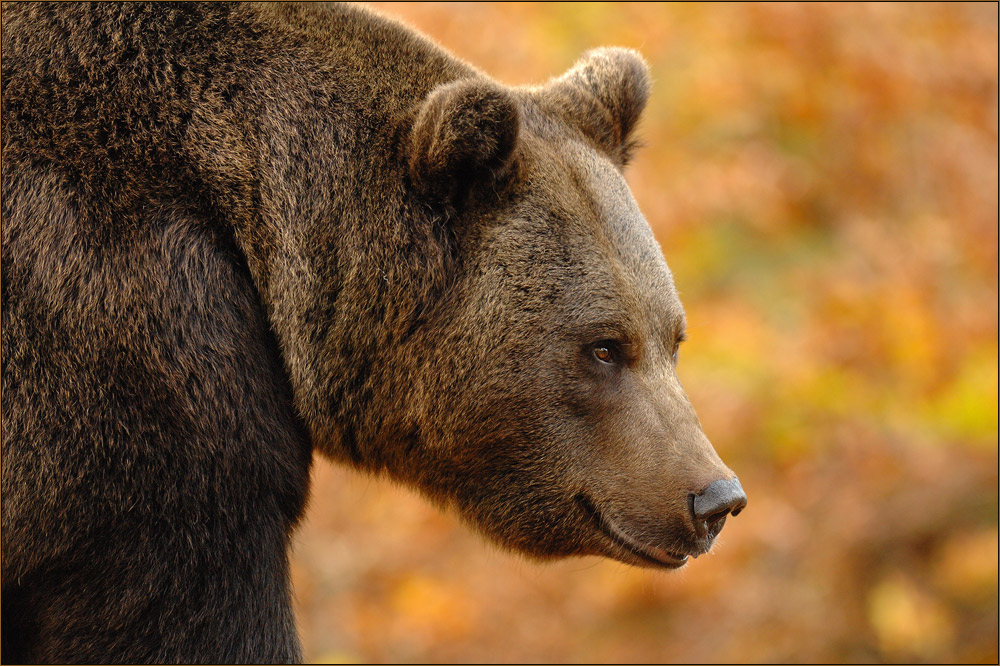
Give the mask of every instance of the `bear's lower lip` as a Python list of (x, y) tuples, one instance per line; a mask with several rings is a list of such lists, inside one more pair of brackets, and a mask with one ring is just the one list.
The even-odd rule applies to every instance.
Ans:
[(672, 553), (656, 547), (642, 544), (631, 538), (601, 513), (585, 495), (580, 494), (575, 497), (577, 502), (602, 534), (609, 538), (616, 546), (647, 563), (666, 568), (679, 568), (685, 565), (688, 559), (688, 554)]

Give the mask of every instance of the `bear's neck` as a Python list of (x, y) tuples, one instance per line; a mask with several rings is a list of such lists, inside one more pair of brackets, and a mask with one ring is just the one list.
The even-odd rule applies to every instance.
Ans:
[(413, 205), (407, 192), (403, 146), (408, 140), (412, 110), (436, 84), (477, 73), (392, 21), (352, 7), (337, 6), (325, 12), (283, 4), (263, 8), (262, 24), (274, 26), (284, 50), (274, 54), (265, 89), (282, 91), (281, 96), (246, 94), (245, 135), (255, 146), (248, 153), (254, 179), (222, 181), (231, 199), (223, 203), (267, 311), (288, 369), (299, 412), (320, 451), (362, 467), (378, 468), (417, 437), (405, 404), (412, 387), (401, 382), (415, 358), (406, 349), (421, 325), (420, 316), (437, 297), (446, 279), (440, 226)]

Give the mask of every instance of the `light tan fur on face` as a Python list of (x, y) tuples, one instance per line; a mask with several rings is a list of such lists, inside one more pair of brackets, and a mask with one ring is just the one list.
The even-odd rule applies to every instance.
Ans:
[[(609, 335), (619, 334), (629, 339), (634, 355), (630, 362), (629, 375), (603, 405), (609, 412), (598, 426), (598, 444), (593, 446), (593, 457), (581, 461), (581, 486), (589, 488), (591, 499), (638, 539), (655, 543), (669, 542), (673, 550), (683, 551), (689, 524), (688, 493), (698, 493), (715, 479), (733, 477), (709, 443), (676, 374), (673, 349), (685, 326), (684, 315), (672, 277), (649, 227), (639, 211), (619, 171), (607, 158), (572, 139), (562, 142), (558, 158), (546, 163), (547, 173), (560, 173), (563, 186), (546, 189), (560, 194), (555, 208), (571, 212), (569, 226), (582, 236), (587, 279), (574, 286), (571, 309), (582, 332), (588, 322), (600, 322)], [(697, 552), (707, 543), (688, 549)]]

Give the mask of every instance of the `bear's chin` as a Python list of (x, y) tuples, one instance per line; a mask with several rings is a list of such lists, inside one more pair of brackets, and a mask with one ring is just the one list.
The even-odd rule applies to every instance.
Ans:
[(644, 544), (633, 538), (610, 518), (600, 512), (594, 504), (585, 495), (581, 494), (575, 498), (578, 504), (591, 520), (594, 527), (604, 538), (605, 543), (610, 543), (610, 547), (600, 554), (628, 564), (652, 568), (676, 569), (684, 566), (690, 558), (688, 554), (669, 551), (652, 545)]

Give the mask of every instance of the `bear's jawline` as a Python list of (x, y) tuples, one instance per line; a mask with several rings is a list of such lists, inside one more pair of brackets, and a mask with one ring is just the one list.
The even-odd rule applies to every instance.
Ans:
[(687, 561), (689, 555), (669, 552), (652, 546), (645, 546), (636, 542), (619, 529), (613, 522), (604, 517), (589, 499), (584, 494), (578, 494), (575, 499), (582, 509), (591, 519), (599, 531), (606, 536), (616, 545), (646, 562), (652, 563), (659, 567), (672, 568), (681, 568)]

